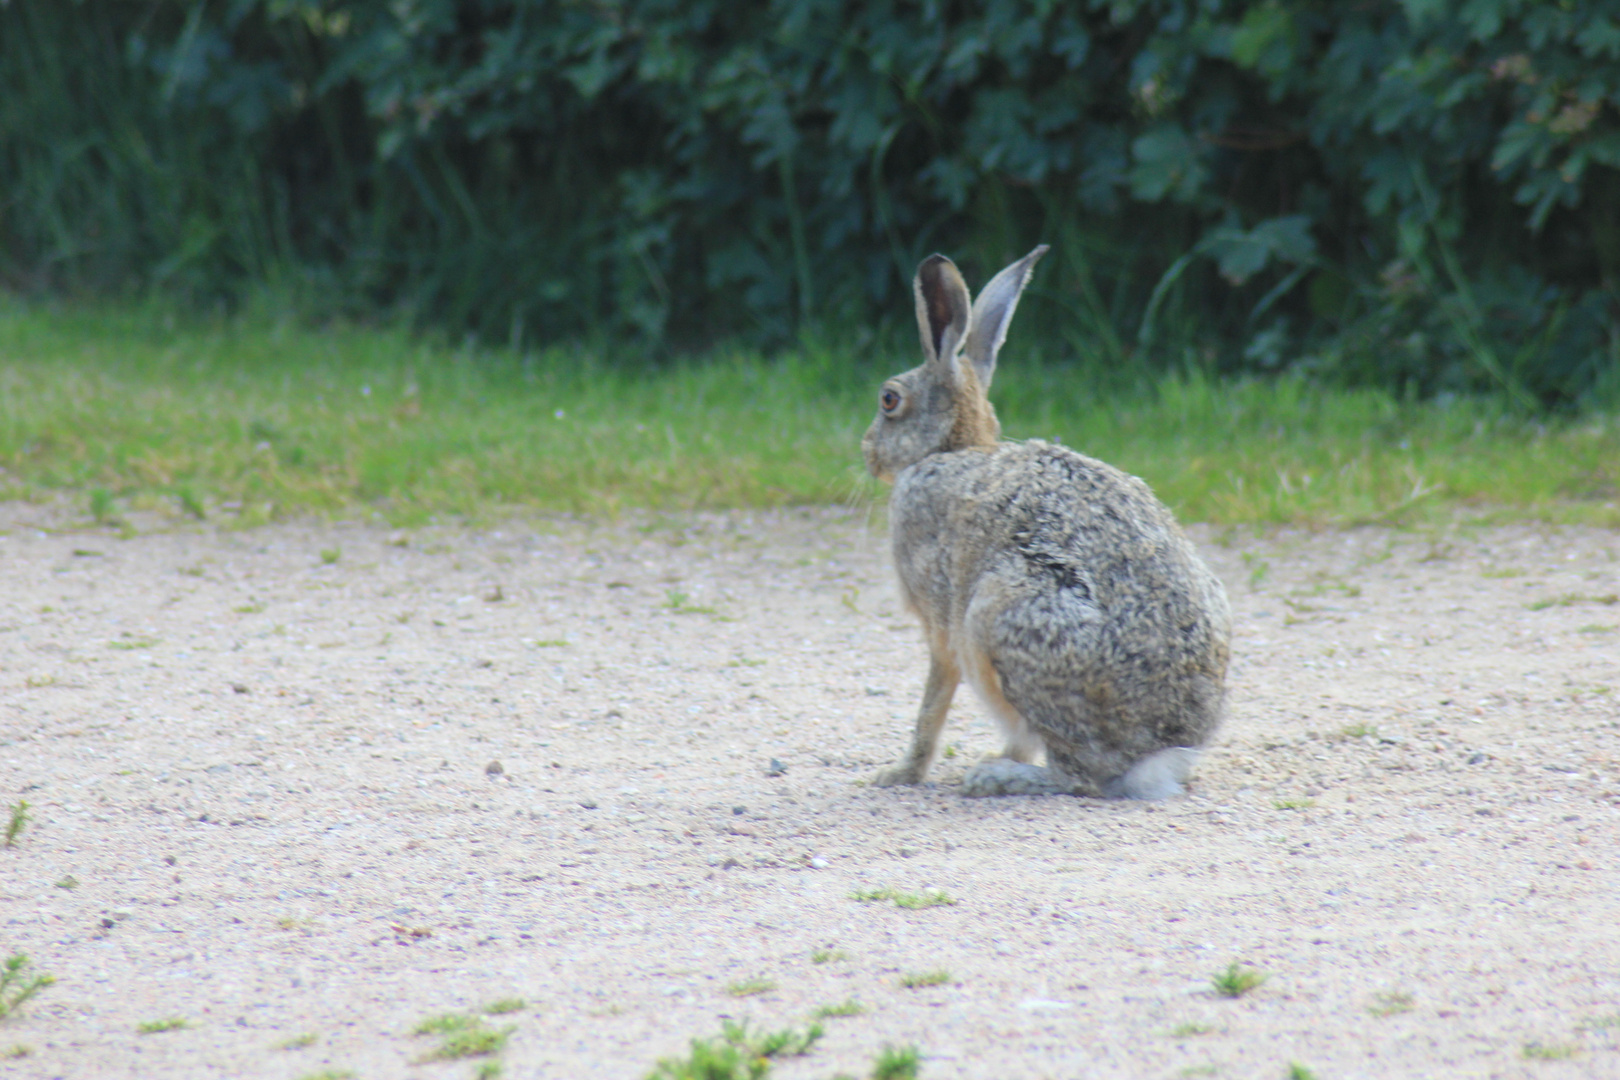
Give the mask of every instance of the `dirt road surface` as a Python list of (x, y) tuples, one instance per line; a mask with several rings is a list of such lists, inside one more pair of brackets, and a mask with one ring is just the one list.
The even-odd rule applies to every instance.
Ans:
[[(895, 601), (881, 529), (841, 511), (515, 522), (488, 530), (307, 524), (256, 530), (40, 531), (26, 507), (6, 507), (0, 544), (0, 801), (33, 817), (0, 858), (0, 954), (25, 953), (57, 982), (0, 1024), (5, 1078), (470, 1077), (492, 1060), (506, 1078), (639, 1077), (731, 1018), (764, 1030), (806, 1025), (818, 1007), (857, 1001), (808, 1054), (775, 1065), (778, 1078), (866, 1077), (884, 1044), (918, 1046), (922, 1078), (1043, 1078), (1314, 1077), (1620, 1077), (1620, 533), (1532, 527), (1270, 533), (1191, 531), (1228, 586), (1236, 612), (1231, 716), (1183, 797), (1158, 805), (1057, 798), (962, 799), (955, 790), (965, 768), (999, 744), (965, 688), (952, 711), (948, 753), (925, 788), (878, 790), (863, 781), (905, 748), (927, 661), (918, 630)], [(498, 1057), (429, 1061), (442, 1038), (412, 1032), (426, 1018), (516, 998), (527, 1006), (480, 1023), (514, 1031)], [(1266, 979), (1238, 999), (1218, 996), (1210, 980), (1234, 962)], [(955, 901), (918, 909), (853, 897), (875, 889)], [(137, 1026), (173, 1018), (186, 1026), (144, 1035)], [(907, 976), (938, 972), (938, 985), (907, 987)]]

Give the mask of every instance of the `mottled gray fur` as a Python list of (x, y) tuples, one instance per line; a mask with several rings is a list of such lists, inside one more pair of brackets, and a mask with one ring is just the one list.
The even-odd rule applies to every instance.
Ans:
[[(1055, 792), (1156, 799), (1175, 794), (1222, 717), (1231, 619), (1224, 590), (1145, 483), (1095, 459), (1046, 442), (1003, 443), (987, 393), (1008, 323), (1044, 245), (997, 275), (974, 302), (951, 260), (932, 255), (918, 270), (915, 292), (925, 363), (887, 381), (862, 447), (871, 473), (894, 482), (889, 508), (895, 561), (904, 602), (922, 621), (932, 659), (911, 749), (905, 760), (877, 776), (878, 786), (921, 783), (931, 766), (953, 692), (965, 677), (1001, 725), (1008, 737), (1002, 756), (970, 769), (963, 790), (970, 795)], [(1032, 764), (1044, 747), (1047, 768)]]

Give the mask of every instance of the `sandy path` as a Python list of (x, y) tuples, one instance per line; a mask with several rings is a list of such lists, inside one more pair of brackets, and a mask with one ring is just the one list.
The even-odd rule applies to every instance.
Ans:
[[(946, 735), (956, 750), (926, 789), (870, 790), (859, 782), (903, 749), (926, 662), (919, 634), (896, 608), (879, 537), (836, 512), (513, 526), (490, 532), (289, 526), (248, 533), (42, 534), (13, 506), (0, 558), (0, 802), (30, 801), (36, 821), (0, 859), (0, 955), (22, 950), (59, 981), (0, 1028), (4, 1077), (301, 1077), (329, 1070), (365, 1077), (472, 1077), (476, 1062), (415, 1064), (435, 1043), (410, 1031), (425, 1016), (517, 996), (529, 1002), (501, 1059), (506, 1077), (638, 1077), (728, 1016), (778, 1028), (852, 997), (866, 1006), (778, 1077), (865, 1076), (883, 1043), (917, 1043), (925, 1077), (1284, 1077), (1294, 1061), (1320, 1076), (1620, 1077), (1620, 534), (1500, 527), (1426, 535), (1382, 531), (1198, 538), (1230, 588), (1237, 614), (1233, 715), (1186, 797), (1159, 806), (1059, 799), (962, 800), (953, 793), (965, 765), (996, 746), (991, 727), (964, 691)], [(850, 898), (873, 887), (946, 890), (958, 903), (915, 911)], [(1240, 1001), (1214, 997), (1208, 979), (1235, 959), (1270, 975)], [(904, 989), (903, 973), (947, 969), (946, 985)], [(136, 1025), (174, 1015), (187, 1029), (139, 1036)], [(777, 988), (738, 999), (726, 987), (751, 978)]]

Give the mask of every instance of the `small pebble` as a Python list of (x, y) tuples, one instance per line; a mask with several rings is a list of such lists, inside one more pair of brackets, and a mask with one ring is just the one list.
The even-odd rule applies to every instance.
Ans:
[(493, 760), (486, 765), (484, 772), (491, 777), (503, 775), (504, 771), (502, 764), (499, 760)]
[(746, 807), (741, 805), (732, 806), (732, 813), (737, 816), (740, 816), (746, 813)]
[(779, 777), (786, 774), (787, 768), (779, 759), (772, 757), (764, 774), (768, 777)]

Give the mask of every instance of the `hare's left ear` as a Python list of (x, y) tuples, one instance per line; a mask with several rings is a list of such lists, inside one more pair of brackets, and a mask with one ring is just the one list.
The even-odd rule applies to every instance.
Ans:
[(968, 329), (970, 314), (970, 296), (962, 276), (952, 261), (939, 253), (926, 258), (919, 267), (914, 282), (917, 321), (926, 364), (941, 367), (949, 373), (954, 371), (957, 352)]
[(1005, 340), (1008, 327), (1022, 293), (1030, 278), (1035, 264), (1048, 250), (1048, 245), (1042, 244), (1018, 261), (1004, 268), (985, 286), (972, 306), (969, 331), (964, 346), (964, 354), (972, 363), (981, 386), (988, 391), (994, 373), (999, 350)]

